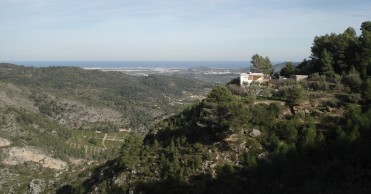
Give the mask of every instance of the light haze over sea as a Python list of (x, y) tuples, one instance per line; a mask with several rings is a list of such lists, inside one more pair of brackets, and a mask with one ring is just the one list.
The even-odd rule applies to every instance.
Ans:
[(84, 68), (98, 68), (96, 69), (103, 68), (136, 68), (185, 68), (198, 67), (221, 68), (246, 68), (251, 65), (249, 61), (13, 61), (9, 62), (18, 65), (39, 67), (60, 66), (72, 66)]

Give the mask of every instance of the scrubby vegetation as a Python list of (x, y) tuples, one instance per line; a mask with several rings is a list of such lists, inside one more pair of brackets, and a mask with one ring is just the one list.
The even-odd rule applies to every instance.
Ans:
[[(80, 192), (91, 191), (97, 184), (102, 192), (110, 193), (118, 189), (122, 192), (133, 190), (137, 192), (154, 193), (244, 193), (248, 192), (261, 193), (334, 192), (365, 192), (370, 191), (367, 170), (371, 159), (367, 149), (371, 123), (369, 119), (371, 115), (371, 111), (362, 111), (359, 105), (348, 105), (343, 116), (334, 116), (312, 112), (304, 116), (298, 114), (284, 113), (286, 108), (278, 103), (264, 104), (250, 104), (243, 102), (243, 98), (232, 94), (227, 88), (219, 86), (210, 93), (207, 98), (180, 113), (161, 122), (152, 128), (152, 133), (148, 134), (141, 145), (142, 140), (138, 139), (135, 147), (135, 142), (123, 147), (122, 154), (114, 163), (109, 163), (109, 169), (115, 169), (107, 180), (98, 173), (109, 173), (100, 171), (84, 183), (93, 183), (84, 185), (75, 191)], [(121, 184), (110, 184), (106, 181), (121, 180)]]
[[(369, 171), (371, 162), (370, 144), (371, 114), (368, 87), (370, 83), (369, 60), (366, 52), (369, 47), (366, 43), (371, 32), (369, 28), (370, 22), (364, 22), (362, 26), (362, 35), (357, 38), (350, 28), (342, 35), (326, 35), (322, 37), (316, 37), (312, 48), (313, 58), (296, 67), (295, 72), (311, 71), (309, 80), (297, 82), (283, 81), (274, 91), (253, 84), (248, 88), (240, 88), (230, 82), (228, 87), (216, 86), (205, 99), (185, 109), (181, 112), (154, 125), (144, 139), (134, 137), (121, 149), (121, 156), (95, 169), (93, 174), (87, 179), (82, 179), (60, 188), (57, 193), (84, 193), (94, 191), (104, 193), (227, 193), (370, 193), (371, 180)], [(332, 49), (321, 49), (325, 46), (330, 47), (341, 43), (344, 37), (350, 43), (357, 42), (359, 54), (355, 54), (352, 46), (344, 48), (344, 57), (337, 56)], [(265, 90), (273, 96), (259, 94)], [(333, 41), (330, 37), (338, 38)], [(318, 44), (323, 40), (325, 44)]]
[[(286, 80), (272, 86), (253, 83), (246, 87), (238, 85), (239, 81), (233, 80), (226, 86), (217, 86), (202, 100), (194, 103), (180, 112), (151, 125), (146, 135), (131, 134), (124, 137), (121, 148), (117, 153), (113, 153), (111, 159), (97, 167), (81, 169), (59, 179), (60, 187), (56, 188), (56, 193), (371, 193), (371, 155), (369, 147), (371, 146), (370, 69), (371, 22), (364, 22), (361, 27), (362, 33), (358, 38), (351, 28), (339, 35), (334, 34), (316, 37), (312, 49), (312, 57), (293, 69), (292, 64), (287, 64), (281, 75), (288, 77), (293, 74), (308, 74), (309, 78), (298, 82)], [(76, 88), (71, 90), (79, 94), (74, 97), (91, 105), (108, 106), (126, 115), (126, 110), (142, 110), (148, 102), (134, 100), (124, 102), (119, 99), (140, 99), (148, 87), (141, 85), (134, 89), (130, 87), (124, 89), (117, 85), (103, 72), (93, 71), (94, 76), (87, 78), (92, 82), (86, 82), (75, 71), (67, 76), (77, 77), (74, 82), (52, 83), (48, 90)], [(52, 118), (64, 111), (67, 106), (60, 106), (53, 97), (30, 93), (43, 117), (31, 113), (12, 110), (16, 116), (16, 121), (27, 131), (44, 129), (48, 132), (46, 125), (58, 130), (57, 134), (61, 140), (69, 139), (73, 135), (77, 141), (96, 146), (107, 146), (94, 138), (102, 135), (91, 130), (89, 138), (82, 139), (84, 135), (77, 132), (70, 132), (61, 126), (49, 123), (47, 119)], [(154, 76), (135, 79), (136, 83), (140, 82), (166, 94), (163, 98), (149, 98), (145, 99), (159, 106), (168, 94), (180, 95), (183, 91), (168, 85), (156, 84), (161, 80), (171, 78)], [(38, 70), (31, 68), (20, 68), (24, 74), (16, 79), (8, 77), (12, 82), (28, 86), (23, 77), (42, 77), (34, 80), (33, 84), (41, 83), (46, 77)], [(269, 58), (254, 57), (264, 62), (262, 67), (255, 66), (271, 74)], [(96, 125), (105, 125), (99, 127), (109, 132), (120, 126), (97, 121)], [(134, 81), (117, 73), (112, 73), (121, 83)], [(99, 90), (91, 90), (94, 84), (106, 88), (104, 93)], [(80, 90), (93, 92), (85, 96)], [(59, 72), (59, 68), (43, 70)], [(6, 66), (4, 71), (8, 71), (14, 66)], [(130, 120), (133, 125), (141, 120)], [(98, 81), (94, 81), (98, 76), (104, 76)], [(138, 106), (132, 109), (127, 106)]]
[[(26, 87), (32, 91), (30, 96), (38, 107), (41, 113), (54, 117), (66, 112), (68, 107), (58, 102), (58, 100), (65, 99), (78, 101), (85, 105), (100, 108), (109, 108), (118, 111), (126, 119), (125, 123), (120, 123), (120, 127), (127, 128), (146, 128), (157, 118), (161, 118), (166, 115), (171, 114), (178, 110), (182, 106), (168, 106), (173, 101), (183, 97), (185, 91), (196, 94), (203, 94), (203, 89), (212, 85), (192, 79), (157, 75), (141, 76), (132, 76), (119, 72), (104, 72), (96, 70), (86, 70), (74, 67), (52, 67), (42, 68), (24, 67), (8, 64), (1, 64), (0, 69), (0, 81)], [(58, 99), (51, 98), (49, 94), (51, 94)]]
[[(35, 189), (39, 187), (46, 193), (55, 191), (60, 184), (72, 181), (74, 177), (78, 175), (80, 170), (90, 168), (107, 160), (117, 157), (122, 144), (134, 134), (144, 134), (155, 121), (171, 115), (183, 106), (190, 104), (193, 100), (190, 95), (204, 95), (210, 84), (200, 81), (187, 78), (153, 75), (140, 77), (132, 76), (119, 72), (107, 72), (88, 70), (72, 67), (53, 67), (41, 68), (25, 67), (9, 64), (0, 64), (0, 155), (1, 165), (5, 164), (0, 169), (0, 193), (25, 193), (33, 184)], [(44, 167), (50, 170), (45, 175)], [(182, 103), (173, 103), (181, 99)], [(61, 170), (59, 165), (64, 165)]]

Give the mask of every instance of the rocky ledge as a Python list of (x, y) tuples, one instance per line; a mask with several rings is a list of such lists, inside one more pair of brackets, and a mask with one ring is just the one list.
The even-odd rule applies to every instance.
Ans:
[(28, 147), (10, 147), (6, 148), (2, 148), (2, 155), (6, 157), (1, 161), (5, 164), (10, 165), (15, 165), (22, 164), (26, 162), (33, 162), (38, 163), (44, 167), (53, 169), (58, 170), (63, 170), (67, 169), (67, 162), (57, 159), (48, 156), (41, 151), (34, 148)]

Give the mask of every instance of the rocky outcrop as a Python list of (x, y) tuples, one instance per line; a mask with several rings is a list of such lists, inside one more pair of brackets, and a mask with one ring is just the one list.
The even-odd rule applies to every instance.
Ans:
[(67, 168), (67, 163), (64, 161), (53, 158), (49, 156), (48, 156), (41, 151), (34, 148), (26, 147), (13, 147), (9, 148), (5, 148), (3, 151), (4, 159), (1, 161), (5, 164), (10, 165), (15, 165), (22, 164), (26, 162), (35, 162), (40, 164), (41, 166), (57, 170), (63, 170)]
[(33, 194), (38, 194), (42, 192), (45, 188), (46, 185), (44, 180), (36, 179), (34, 179), (29, 183), (28, 188), (28, 193)]
[(250, 136), (255, 137), (259, 137), (261, 135), (261, 131), (257, 129), (254, 129), (250, 132)]
[(11, 142), (8, 140), (1, 137), (0, 138), (0, 148), (3, 147), (5, 147), (10, 146)]

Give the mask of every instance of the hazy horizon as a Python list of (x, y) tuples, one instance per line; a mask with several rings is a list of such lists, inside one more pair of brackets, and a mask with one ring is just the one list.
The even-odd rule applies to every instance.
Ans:
[[(203, 67), (226, 68), (246, 68), (251, 66), (250, 61), (232, 61), (222, 60), (218, 61), (202, 60), (198, 61), (192, 60), (139, 60), (126, 60), (128, 61), (120, 60), (77, 60), (73, 61), (69, 60), (64, 61), (52, 60), (45, 60), (43, 61), (2, 61), (2, 63), (8, 63), (25, 66), (41, 67), (58, 66), (73, 66), (87, 68), (92, 67), (99, 68), (97, 67), (106, 68), (154, 68), (158, 67), (173, 68), (180, 68)], [(274, 64), (280, 62), (271, 62)]]
[(207, 0), (203, 1), (185, 0), (141, 0), (137, 1), (123, 0), (109, 0), (105, 1), (93, 0), (74, 1), (70, 0), (59, 1), (55, 0), (0, 0), (0, 5), (3, 9), (0, 13), (0, 21), (3, 27), (0, 31), (0, 61), (38, 61), (42, 60), (57, 61), (95, 60), (132, 61), (142, 60), (175, 61), (249, 61), (252, 55), (256, 53), (263, 56), (267, 56), (273, 61), (301, 61), (309, 56), (314, 37), (328, 33), (342, 33), (347, 27), (354, 27), (358, 35), (361, 23), (371, 18), (371, 2), (364, 0), (345, 1), (347, 0), (312, 1), (298, 0), (267, 0), (263, 1), (241, 0)]

